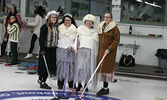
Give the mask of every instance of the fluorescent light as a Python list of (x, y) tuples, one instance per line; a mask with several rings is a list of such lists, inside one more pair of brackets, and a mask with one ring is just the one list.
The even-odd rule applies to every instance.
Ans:
[[(155, 2), (151, 3), (148, 3), (146, 0), (145, 4), (150, 5), (156, 7), (161, 8), (161, 6), (155, 4)], [(135, 0), (138, 2), (142, 2), (142, 0)]]

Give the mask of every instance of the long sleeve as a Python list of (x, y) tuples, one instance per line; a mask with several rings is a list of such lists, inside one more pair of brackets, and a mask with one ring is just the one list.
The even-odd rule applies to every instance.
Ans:
[(45, 23), (41, 28), (40, 31), (39, 44), (41, 49), (45, 48), (45, 44), (47, 36), (48, 31), (47, 26)]
[(114, 28), (114, 32), (113, 35), (114, 33), (114, 38), (113, 42), (109, 45), (109, 48), (112, 52), (112, 50), (116, 49), (120, 41), (120, 32), (117, 26)]
[(18, 23), (14, 23), (11, 25), (9, 24), (7, 28), (9, 35), (10, 33), (9, 37), (9, 41), (16, 42), (20, 41), (19, 40), (19, 27)]
[(14, 25), (10, 26), (12, 25), (8, 25), (7, 29), (9, 34), (10, 34), (14, 33), (17, 29), (18, 28)]
[(38, 25), (40, 20), (39, 16), (38, 14), (35, 18), (35, 22), (29, 22), (26, 24), (30, 26), (34, 26)]

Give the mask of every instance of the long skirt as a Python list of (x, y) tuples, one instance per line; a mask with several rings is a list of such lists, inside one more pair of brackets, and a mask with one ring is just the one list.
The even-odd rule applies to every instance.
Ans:
[(67, 75), (66, 79), (69, 81), (73, 81), (74, 77), (74, 70), (75, 66), (74, 65), (74, 61), (75, 57), (74, 52), (72, 49), (69, 53), (68, 60), (70, 61), (66, 61), (67, 59), (67, 49), (61, 48), (58, 47), (57, 50), (56, 62), (57, 61), (56, 63), (57, 67), (57, 79), (61, 81), (65, 79), (66, 65), (67, 63)]
[(77, 66), (76, 77), (76, 81), (80, 83), (83, 82), (87, 83), (91, 76), (91, 49), (86, 48), (82, 48), (78, 50), (78, 59)]

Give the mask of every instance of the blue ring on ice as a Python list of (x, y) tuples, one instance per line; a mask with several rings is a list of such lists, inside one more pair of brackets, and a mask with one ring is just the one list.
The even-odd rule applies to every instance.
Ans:
[[(0, 92), (0, 100), (6, 99), (11, 100), (23, 100), (23, 98), (26, 98), (26, 100), (49, 100), (53, 98), (54, 98), (54, 97), (51, 90), (21, 90), (21, 91), (19, 90), (17, 91), (4, 91)], [(86, 100), (122, 100), (120, 99), (111, 97), (103, 96), (98, 96), (93, 94), (89, 94), (85, 93), (82, 97), (81, 99)], [(80, 93), (74, 93), (67, 91), (64, 93), (62, 92), (64, 91), (55, 91), (55, 95), (58, 97), (59, 96), (63, 96), (61, 95), (65, 94), (66, 97), (67, 95), (70, 99), (74, 99), (73, 100), (78, 98), (80, 95)], [(28, 98), (30, 99), (27, 99)]]

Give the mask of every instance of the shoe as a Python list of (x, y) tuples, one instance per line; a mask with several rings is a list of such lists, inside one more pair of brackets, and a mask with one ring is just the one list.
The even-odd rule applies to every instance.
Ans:
[(33, 57), (33, 55), (31, 54), (26, 54), (28, 55), (24, 58), (27, 59)]
[(90, 89), (86, 88), (85, 92), (88, 92), (89, 90)]
[(117, 79), (113, 79), (115, 80), (111, 83), (116, 83), (117, 81)]
[(76, 87), (76, 92), (80, 91), (81, 87), (82, 89), (82, 85), (83, 84), (79, 83), (77, 89)]
[(69, 82), (68, 83), (69, 88), (73, 88), (73, 81), (71, 81)]
[(58, 89), (61, 90), (63, 89), (63, 86), (59, 85), (61, 86), (58, 86)]
[(46, 89), (50, 89), (52, 88), (45, 83), (43, 84), (42, 82), (40, 85), (40, 88)]
[(58, 80), (58, 89), (63, 89), (64, 81), (65, 80), (60, 80), (62, 81)]
[(96, 93), (97, 95), (102, 96), (100, 95), (105, 95), (109, 94), (109, 88), (107, 89), (102, 88), (101, 90)]
[[(85, 92), (88, 92), (89, 91), (88, 86), (85, 90)], [(85, 89), (86, 84), (84, 87)]]

